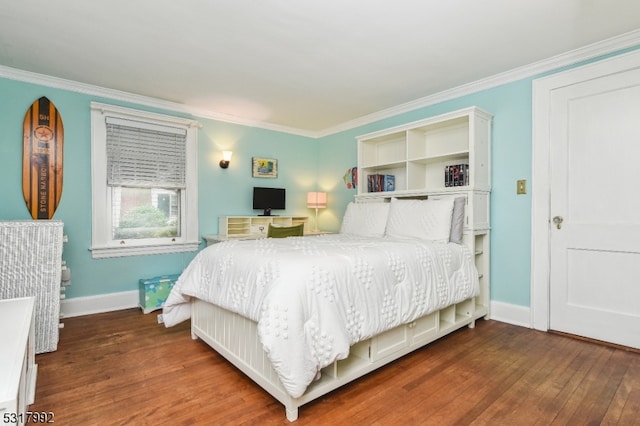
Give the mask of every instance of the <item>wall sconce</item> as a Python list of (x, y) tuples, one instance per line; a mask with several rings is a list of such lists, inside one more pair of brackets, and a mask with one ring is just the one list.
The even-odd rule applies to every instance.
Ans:
[(318, 208), (326, 208), (327, 204), (327, 192), (308, 192), (307, 197), (307, 208), (315, 208), (315, 227), (314, 232), (319, 232), (318, 225)]
[(232, 158), (232, 151), (224, 151), (222, 152), (223, 158), (219, 164), (221, 168), (225, 169), (229, 167), (231, 156)]

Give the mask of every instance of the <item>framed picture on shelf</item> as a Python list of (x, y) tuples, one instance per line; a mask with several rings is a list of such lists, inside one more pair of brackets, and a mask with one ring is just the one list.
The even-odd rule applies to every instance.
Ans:
[(252, 157), (252, 177), (271, 178), (277, 178), (278, 171), (277, 164), (277, 159), (273, 159), (257, 157)]

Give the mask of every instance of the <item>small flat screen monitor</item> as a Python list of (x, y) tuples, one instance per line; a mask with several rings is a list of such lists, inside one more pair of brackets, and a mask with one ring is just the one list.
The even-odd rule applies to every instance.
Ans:
[(286, 192), (284, 188), (253, 187), (253, 209), (258, 210), (263, 210), (263, 216), (270, 216), (272, 210), (284, 210), (286, 207)]

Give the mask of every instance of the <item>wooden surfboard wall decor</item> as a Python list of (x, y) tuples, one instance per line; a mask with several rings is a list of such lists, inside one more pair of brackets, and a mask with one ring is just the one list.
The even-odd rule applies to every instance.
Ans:
[(23, 125), (23, 171), (22, 182), (24, 198), (28, 209), (33, 219), (52, 219), (61, 199), (63, 180), (63, 147), (64, 131), (61, 117), (53, 103), (47, 97), (42, 97), (36, 100), (26, 112)]

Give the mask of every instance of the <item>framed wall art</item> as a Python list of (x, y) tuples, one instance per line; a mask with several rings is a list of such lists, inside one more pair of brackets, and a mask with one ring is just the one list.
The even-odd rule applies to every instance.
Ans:
[(277, 159), (273, 159), (258, 157), (252, 157), (252, 177), (271, 178), (277, 178), (278, 171), (277, 164)]

